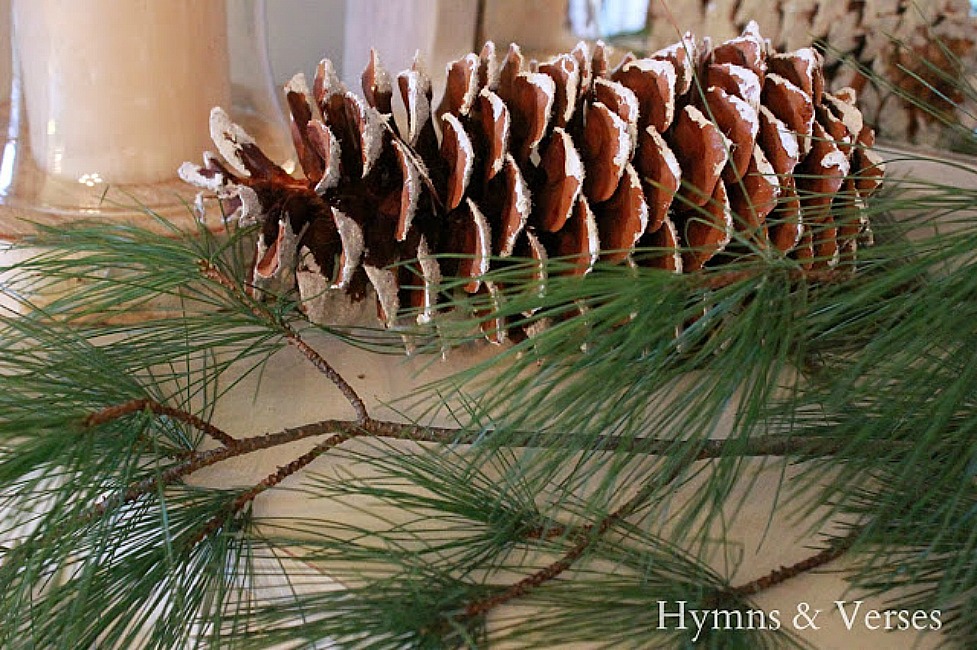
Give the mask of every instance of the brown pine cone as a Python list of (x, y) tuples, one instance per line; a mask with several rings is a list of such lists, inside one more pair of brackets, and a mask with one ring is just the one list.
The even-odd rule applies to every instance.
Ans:
[[(643, 59), (631, 55), (609, 70), (602, 44), (584, 44), (543, 64), (526, 60), (514, 44), (500, 63), (492, 44), (447, 65), (446, 90), (435, 112), (430, 81), (419, 62), (395, 77), (405, 119), (393, 120), (395, 85), (374, 54), (362, 76), (363, 98), (345, 89), (327, 60), (319, 65), (311, 91), (300, 74), (285, 86), (293, 138), (304, 177), (294, 178), (267, 158), (253, 141), (218, 108), (211, 115), (212, 137), (226, 164), (205, 153), (203, 167), (185, 163), (180, 176), (230, 201), (238, 218), (261, 223), (253, 282), (256, 289), (299, 290), (304, 309), (313, 321), (329, 321), (329, 297), (338, 291), (358, 299), (374, 288), (381, 320), (391, 327), (408, 311), (423, 323), (433, 318), (444, 279), (457, 278), (464, 292), (497, 295), (499, 289), (481, 276), (508, 257), (568, 259), (567, 272), (585, 275), (598, 259), (689, 272), (770, 246), (801, 259), (806, 266), (832, 266), (853, 255), (867, 224), (861, 204), (881, 182), (882, 166), (850, 90), (831, 95), (824, 90), (821, 57), (810, 47), (786, 54), (771, 52), (753, 23), (740, 36), (712, 48), (688, 35), (680, 42)], [(499, 342), (507, 335), (504, 323), (496, 323), (489, 337)]]

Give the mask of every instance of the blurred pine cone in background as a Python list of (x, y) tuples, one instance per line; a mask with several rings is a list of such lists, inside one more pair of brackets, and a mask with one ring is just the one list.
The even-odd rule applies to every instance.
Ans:
[(675, 39), (676, 25), (723, 40), (739, 33), (749, 21), (755, 20), (774, 48), (790, 50), (815, 42), (825, 57), (826, 86), (833, 90), (851, 86), (858, 92), (858, 104), (867, 122), (884, 138), (931, 145), (940, 144), (945, 131), (941, 120), (914, 102), (920, 102), (951, 121), (960, 120), (968, 129), (973, 127), (974, 92), (967, 93), (968, 80), (977, 68), (977, 23), (968, 0), (716, 0), (707, 3), (696, 0), (651, 0), (648, 5), (647, 46), (652, 50)]

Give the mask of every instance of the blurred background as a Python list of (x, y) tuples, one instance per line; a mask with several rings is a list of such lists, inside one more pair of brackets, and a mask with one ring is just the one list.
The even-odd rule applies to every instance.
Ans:
[[(976, 93), (970, 80), (977, 58), (977, 0), (862, 0), (856, 3), (828, 0), (536, 0), (265, 0), (268, 50), (273, 80), (278, 88), (299, 70), (310, 76), (320, 58), (329, 57), (347, 84), (358, 88), (358, 76), (368, 58), (370, 45), (376, 46), (386, 67), (394, 73), (409, 66), (417, 49), (425, 56), (437, 89), (445, 63), (476, 47), (475, 43), (492, 38), (502, 49), (511, 41), (519, 42), (525, 51), (540, 58), (572, 46), (580, 38), (601, 38), (623, 49), (649, 52), (673, 43), (687, 29), (718, 42), (738, 35), (749, 20), (759, 21), (761, 32), (778, 50), (793, 50), (816, 41), (824, 52), (829, 88), (856, 87), (863, 112), (882, 137), (914, 143), (943, 145), (939, 121), (896, 98), (873, 78), (886, 78), (903, 90), (930, 101), (950, 100), (946, 108), (950, 113)], [(0, 102), (9, 96), (10, 52), (9, 42), (10, 0), (0, 0)], [(970, 119), (969, 109), (956, 116)]]
[(299, 70), (311, 75), (319, 60), (324, 57), (332, 58), (338, 70), (342, 70), (345, 11), (346, 0), (269, 0), (266, 8), (270, 59), (275, 80), (281, 85)]

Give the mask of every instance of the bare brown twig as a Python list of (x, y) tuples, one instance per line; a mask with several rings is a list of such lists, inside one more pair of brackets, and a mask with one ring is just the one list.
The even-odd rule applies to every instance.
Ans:
[[(572, 566), (578, 560), (605, 534), (615, 525), (625, 520), (637, 511), (657, 489), (672, 484), (693, 461), (700, 460), (701, 453), (686, 453), (686, 459), (677, 463), (666, 475), (647, 483), (629, 500), (617, 509), (595, 523), (582, 525), (573, 530), (573, 535), (579, 540), (561, 558), (537, 572), (513, 584), (500, 592), (469, 604), (462, 615), (462, 620), (480, 616), (497, 607), (525, 595), (556, 578)], [(545, 538), (555, 537), (546, 530)]]
[(300, 352), (310, 363), (333, 383), (350, 403), (355, 411), (359, 423), (368, 422), (370, 418), (365, 403), (343, 376), (338, 372), (289, 325), (276, 317), (259, 303), (249, 298), (240, 287), (210, 261), (201, 259), (198, 263), (203, 276), (216, 283), (235, 295), (242, 304), (247, 305), (255, 316), (279, 330), (288, 342)]
[[(160, 485), (170, 485), (205, 468), (236, 457), (314, 437), (335, 434), (404, 440), (441, 444), (471, 444), (485, 434), (470, 434), (458, 429), (374, 420), (364, 422), (345, 420), (326, 420), (259, 436), (236, 440), (234, 446), (195, 452), (179, 464), (169, 468), (156, 477), (149, 478), (134, 484), (117, 498), (105, 500), (95, 508), (100, 515), (112, 507), (133, 501), (158, 489)], [(812, 440), (783, 436), (764, 436), (743, 440), (705, 440), (695, 454), (694, 460), (705, 460), (731, 454), (743, 457), (758, 456), (815, 456), (835, 453), (842, 448), (842, 442)], [(595, 449), (607, 451), (623, 451), (653, 455), (667, 455), (685, 449), (674, 441), (657, 439), (639, 439), (623, 440), (612, 437), (601, 437), (590, 441)], [(527, 437), (524, 447), (568, 446), (572, 444), (572, 437), (565, 434)], [(85, 420), (100, 421), (123, 415), (131, 406), (122, 405), (101, 410)], [(548, 530), (538, 532), (537, 537), (560, 537), (560, 532)]]
[[(235, 514), (241, 510), (263, 492), (276, 486), (308, 465), (323, 454), (355, 436), (351, 431), (350, 433), (333, 434), (327, 439), (266, 477), (261, 481), (236, 497), (225, 513)], [(219, 528), (225, 519), (225, 514), (219, 514), (208, 521), (190, 541), (190, 545), (194, 545), (202, 540)]]
[(777, 568), (758, 578), (737, 586), (715, 591), (704, 599), (703, 608), (708, 609), (736, 607), (742, 599), (751, 597), (824, 566), (844, 556), (854, 545), (862, 529), (856, 526), (847, 536), (832, 540), (827, 548), (794, 564)]
[(752, 596), (823, 566), (841, 557), (850, 550), (856, 539), (860, 529), (856, 529), (853, 533), (838, 539), (821, 551), (790, 566), (782, 566), (759, 578), (732, 588), (727, 592), (731, 597), (747, 597)]
[(202, 432), (227, 447), (233, 447), (239, 443), (237, 439), (221, 429), (197, 416), (183, 410), (168, 406), (147, 398), (133, 400), (90, 414), (84, 421), (84, 426), (92, 427), (107, 423), (130, 414), (148, 410), (157, 415), (165, 416), (184, 423)]

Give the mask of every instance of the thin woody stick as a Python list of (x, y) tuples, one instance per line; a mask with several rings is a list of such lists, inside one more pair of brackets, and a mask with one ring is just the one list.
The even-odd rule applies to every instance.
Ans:
[[(267, 476), (261, 481), (236, 497), (227, 510), (228, 515), (237, 513), (260, 494), (276, 486), (308, 465), (321, 455), (336, 447), (355, 436), (353, 433), (340, 433), (331, 436), (308, 451)], [(190, 542), (191, 547), (218, 529), (226, 518), (226, 514), (218, 514), (207, 522), (193, 537)]]
[(183, 410), (168, 406), (147, 398), (141, 398), (107, 408), (89, 415), (84, 421), (84, 426), (93, 427), (109, 422), (130, 414), (148, 410), (157, 415), (165, 416), (184, 423), (206, 434), (226, 447), (235, 447), (240, 441), (221, 429), (197, 416)]
[(856, 529), (851, 534), (833, 541), (827, 548), (790, 566), (782, 566), (757, 579), (731, 589), (728, 594), (738, 597), (746, 597), (755, 595), (827, 564), (841, 557), (850, 550), (856, 540), (860, 529)]
[[(374, 420), (363, 422), (348, 420), (324, 420), (298, 427), (239, 440), (231, 447), (195, 452), (179, 464), (169, 468), (158, 477), (149, 478), (134, 484), (118, 497), (104, 501), (96, 507), (97, 515), (117, 505), (131, 502), (158, 489), (159, 485), (170, 485), (200, 470), (236, 457), (310, 438), (333, 434), (364, 436), (440, 444), (471, 444), (486, 434), (468, 434), (458, 429)], [(730, 455), (741, 457), (770, 456), (817, 456), (830, 455), (842, 448), (843, 442), (808, 440), (802, 438), (771, 435), (742, 440), (709, 440), (702, 442), (695, 456), (695, 460), (705, 460)], [(675, 441), (651, 438), (622, 440), (612, 437), (602, 437), (589, 441), (604, 452), (620, 451), (650, 455), (667, 455), (681, 451)], [(567, 446), (573, 439), (564, 434), (553, 434), (549, 436), (534, 435), (531, 443), (516, 446), (526, 447)], [(99, 422), (124, 414), (121, 406), (103, 409), (85, 419)], [(552, 531), (547, 531), (546, 537), (560, 536)]]
[(260, 304), (248, 298), (237, 284), (208, 260), (202, 260), (198, 262), (202, 275), (233, 293), (244, 304), (248, 305), (255, 316), (279, 329), (285, 337), (289, 344), (293, 346), (336, 386), (353, 407), (359, 424), (371, 420), (364, 402), (342, 375), (338, 372), (289, 325), (276, 319), (267, 309), (263, 309)]

